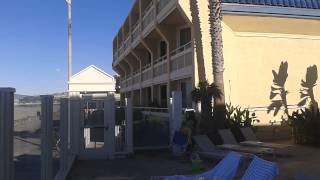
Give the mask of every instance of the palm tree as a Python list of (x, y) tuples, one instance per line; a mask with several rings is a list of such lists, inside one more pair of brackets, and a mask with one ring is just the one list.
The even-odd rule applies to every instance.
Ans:
[(221, 0), (209, 0), (209, 13), (210, 33), (211, 37), (212, 55), (212, 64), (214, 84), (220, 89), (221, 93), (221, 94), (220, 98), (215, 98), (214, 101), (214, 108), (216, 117), (219, 122), (217, 122), (218, 126), (218, 128), (222, 128), (224, 127), (226, 108), (225, 102), (224, 85), (224, 81), (223, 77), (224, 67), (223, 46), (222, 35), (222, 28), (221, 23), (222, 19), (221, 4)]

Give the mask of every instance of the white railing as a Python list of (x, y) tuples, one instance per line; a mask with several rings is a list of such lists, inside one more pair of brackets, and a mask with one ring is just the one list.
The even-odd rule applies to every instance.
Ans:
[(140, 73), (139, 72), (135, 72), (133, 78), (133, 83), (136, 84), (136, 83), (140, 83)]
[(128, 40), (130, 40), (130, 36), (128, 35), (125, 40), (123, 44), (123, 51), (125, 51), (129, 45), (130, 41)]
[(167, 4), (172, 0), (159, 0), (158, 5), (158, 12), (159, 12), (167, 6)]
[(129, 77), (127, 80), (127, 85), (128, 87), (132, 85), (132, 77)]
[(144, 30), (152, 21), (153, 19), (154, 21), (155, 15), (155, 10), (153, 4), (153, 0), (148, 6), (144, 12), (143, 15), (143, 20), (142, 22)]
[(172, 51), (171, 51), (170, 55), (172, 56), (176, 56), (175, 55), (185, 51), (191, 48), (192, 44), (191, 42), (190, 42), (186, 44), (182, 46), (181, 46), (176, 49)]
[(154, 76), (156, 77), (161, 75), (167, 73), (167, 56), (165, 56), (167, 55), (163, 56), (158, 59), (154, 62)]
[(132, 30), (133, 28), (132, 35), (132, 41), (133, 41), (139, 37), (140, 31), (140, 21), (137, 21), (135, 25), (133, 25), (133, 26)]
[(191, 43), (187, 43), (186, 45), (182, 46), (171, 52), (172, 58), (170, 63), (171, 67), (171, 72), (174, 71), (187, 67), (192, 65), (192, 56), (191, 47)]
[(167, 58), (167, 56), (165, 55), (161, 57), (154, 61), (154, 65), (155, 65), (161, 62), (166, 60)]
[(118, 57), (118, 52), (114, 52), (113, 57), (114, 62)]
[(122, 42), (120, 46), (118, 53), (119, 51), (119, 55), (120, 55), (124, 53), (124, 46)]
[(147, 68), (146, 69), (142, 71), (142, 81), (146, 81), (152, 78), (152, 72), (151, 67)]

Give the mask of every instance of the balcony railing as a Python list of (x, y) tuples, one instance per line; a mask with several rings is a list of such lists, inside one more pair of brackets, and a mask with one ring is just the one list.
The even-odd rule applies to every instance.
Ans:
[(127, 78), (127, 87), (130, 87), (132, 84), (132, 77), (128, 77), (130, 78)]
[(153, 20), (154, 20), (156, 11), (155, 10), (153, 3), (153, 0), (148, 6), (144, 12), (143, 15), (143, 20), (142, 22), (144, 30)]
[(154, 76), (156, 77), (164, 74), (167, 73), (167, 56), (165, 56), (167, 55), (163, 56), (158, 59), (154, 62)]
[(182, 46), (171, 52), (172, 57), (171, 60), (170, 64), (171, 66), (171, 72), (174, 71), (187, 67), (192, 65), (192, 57), (191, 46), (191, 42), (183, 46)]
[(128, 47), (130, 42), (130, 38), (131, 37), (127, 36), (123, 44), (123, 51), (125, 51)]
[(190, 43), (192, 42), (190, 42), (186, 44), (182, 46), (181, 46), (176, 49), (172, 51), (171, 51), (170, 55), (172, 56), (176, 56), (175, 55), (185, 51), (188, 49), (190, 49), (192, 44)]
[(167, 4), (172, 0), (160, 0), (158, 3), (158, 12), (159, 12), (167, 6)]
[(117, 61), (116, 60), (118, 57), (118, 52), (116, 51), (117, 52), (113, 52), (113, 61)]
[(122, 42), (119, 49), (119, 55), (123, 54), (124, 52), (124, 46)]
[(135, 72), (133, 76), (133, 83), (135, 84), (140, 83), (140, 73), (139, 72)]
[(152, 71), (151, 66), (152, 65), (148, 64), (142, 68), (142, 80), (143, 82), (148, 80), (152, 78)]
[(137, 21), (135, 25), (133, 25), (133, 26), (132, 30), (133, 28), (132, 35), (132, 41), (136, 40), (138, 38), (141, 31), (140, 26), (140, 21)]

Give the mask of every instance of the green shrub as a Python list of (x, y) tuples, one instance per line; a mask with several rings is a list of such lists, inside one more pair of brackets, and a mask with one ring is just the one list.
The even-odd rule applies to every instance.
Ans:
[(226, 107), (226, 127), (230, 128), (233, 133), (238, 141), (244, 141), (244, 138), (240, 130), (241, 127), (252, 127), (252, 125), (256, 122), (260, 122), (260, 120), (259, 120), (254, 112), (252, 114), (248, 109), (237, 106), (235, 107), (230, 104), (227, 104)]
[(320, 113), (319, 108), (315, 108), (311, 106), (311, 107), (308, 108), (304, 110), (298, 110), (294, 112), (293, 112), (291, 116), (289, 116), (289, 123), (291, 126), (293, 131), (293, 135), (295, 143), (300, 144), (316, 146), (320, 146)]

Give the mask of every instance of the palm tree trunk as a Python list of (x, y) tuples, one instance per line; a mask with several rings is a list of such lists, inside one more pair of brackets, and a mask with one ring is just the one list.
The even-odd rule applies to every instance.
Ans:
[(210, 10), (209, 18), (211, 39), (212, 53), (212, 62), (213, 76), (214, 82), (220, 90), (222, 94), (220, 98), (215, 98), (214, 101), (214, 107), (216, 114), (217, 124), (218, 128), (224, 128), (225, 122), (225, 115), (226, 109), (225, 105), (224, 82), (223, 76), (224, 68), (223, 46), (222, 33), (222, 28), (221, 23), (222, 19), (221, 4), (221, 0), (209, 0), (209, 12)]

